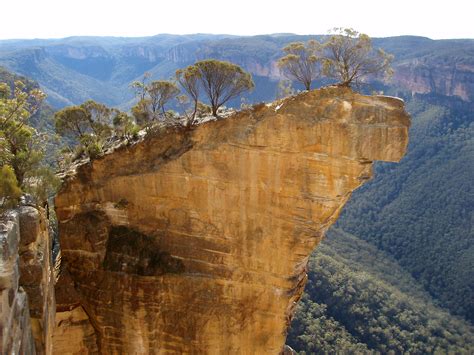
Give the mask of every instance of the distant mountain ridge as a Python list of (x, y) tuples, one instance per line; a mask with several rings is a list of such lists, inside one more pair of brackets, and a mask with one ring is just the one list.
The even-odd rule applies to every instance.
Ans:
[[(244, 37), (224, 35), (170, 35), (164, 34), (150, 37), (127, 38), (121, 37), (71, 37), (62, 39), (14, 40), (0, 40), (0, 64), (12, 71), (35, 79), (49, 96), (50, 103), (57, 107), (80, 103), (90, 98), (112, 106), (127, 108), (133, 95), (128, 87), (131, 81), (141, 78), (144, 72), (150, 72), (153, 79), (167, 79), (173, 76), (176, 69), (190, 64), (197, 60), (211, 57), (235, 62), (253, 74), (266, 90), (256, 90), (248, 99), (252, 102), (273, 99), (276, 93), (277, 82), (281, 77), (275, 62), (282, 55), (281, 48), (292, 41), (305, 41), (313, 37), (320, 40), (325, 36), (304, 36), (288, 34), (261, 35)], [(434, 93), (451, 96), (458, 96), (467, 101), (474, 100), (474, 40), (432, 40), (422, 37), (403, 36), (374, 39), (374, 44), (395, 55), (393, 84), (415, 93)]]
[[(474, 181), (474, 40), (433, 40), (421, 37), (405, 36), (375, 39), (374, 44), (395, 55), (395, 74), (391, 83), (373, 83), (367, 91), (382, 90), (387, 94), (404, 98), (412, 118), (409, 152), (400, 164), (375, 164), (375, 179), (360, 191), (356, 191), (342, 215), (336, 232), (328, 234), (331, 241), (323, 253), (349, 245), (355, 240), (364, 241), (377, 248), (382, 255), (388, 255), (429, 294), (429, 301), (474, 323), (474, 305), (472, 297), (474, 293), (474, 198), (472, 181)], [(253, 73), (256, 89), (249, 98), (251, 102), (273, 100), (280, 76), (273, 62), (282, 54), (280, 50), (286, 43), (297, 40), (304, 41), (315, 36), (302, 36), (279, 34), (248, 37), (212, 36), (159, 36), (137, 39), (97, 38), (78, 38), (31, 43), (0, 41), (0, 65), (37, 80), (49, 96), (49, 100), (57, 107), (79, 103), (91, 98), (108, 104), (128, 108), (132, 101), (132, 93), (128, 86), (130, 81), (140, 78), (146, 70), (151, 72), (154, 79), (171, 77), (175, 70), (196, 60), (212, 56), (238, 63)], [(342, 313), (337, 315), (328, 310), (327, 315), (340, 325), (347, 320), (344, 307), (338, 304)], [(328, 299), (314, 298), (313, 285), (308, 285), (307, 298), (323, 306)], [(345, 329), (356, 343), (366, 343), (356, 332)], [(331, 286), (331, 276), (316, 273), (312, 279), (324, 278), (329, 281), (321, 287)], [(428, 316), (425, 308), (413, 307), (414, 313)], [(329, 350), (344, 351), (348, 349), (340, 344)], [(337, 266), (336, 273), (340, 274), (347, 269)], [(302, 338), (301, 347), (312, 339)], [(350, 267), (352, 261), (349, 256), (345, 266)], [(305, 326), (305, 334), (311, 333), (311, 328)], [(439, 314), (437, 310), (432, 316), (439, 320)], [(351, 234), (339, 240), (343, 232)], [(379, 269), (379, 263), (374, 263), (374, 270)], [(298, 332), (292, 332), (294, 342)], [(471, 327), (466, 334), (473, 336)], [(416, 294), (417, 304), (422, 301)], [(411, 352), (412, 348), (402, 347)]]

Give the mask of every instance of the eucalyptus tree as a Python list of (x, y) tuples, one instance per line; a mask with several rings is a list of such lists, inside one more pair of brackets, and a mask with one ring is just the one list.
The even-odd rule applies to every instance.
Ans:
[(149, 99), (149, 103), (151, 108), (152, 120), (158, 120), (159, 116), (164, 117), (165, 113), (165, 105), (171, 100), (177, 97), (180, 92), (176, 84), (170, 81), (162, 80), (153, 81), (146, 87), (146, 91), (148, 95)]
[(166, 114), (165, 105), (178, 96), (180, 91), (174, 82), (166, 80), (158, 80), (147, 83), (146, 79), (150, 76), (145, 73), (144, 79), (140, 82), (137, 81), (131, 84), (132, 87), (135, 91), (138, 101), (132, 108), (132, 113), (138, 125), (148, 127), (155, 122), (166, 118)]
[[(1, 166), (9, 166), (14, 172), (17, 182), (20, 187), (24, 186), (26, 176), (38, 167), (43, 156), (41, 144), (41, 138), (34, 128), (29, 125), (29, 120), (39, 109), (46, 96), (41, 90), (37, 89), (29, 90), (22, 81), (14, 81), (12, 90), (7, 83), (0, 83), (0, 160)], [(3, 173), (7, 174), (6, 169)]]
[(196, 115), (198, 110), (199, 99), (200, 93), (200, 78), (201, 80), (200, 72), (197, 66), (192, 65), (182, 69), (176, 70), (176, 80), (192, 102), (192, 111), (187, 118), (186, 123), (186, 127), (192, 126), (195, 122)]
[(245, 92), (253, 89), (255, 85), (250, 74), (246, 72), (238, 65), (225, 61), (211, 59), (197, 62), (194, 64), (200, 84), (204, 94), (208, 98), (213, 116), (218, 117), (217, 111), (223, 104)]
[(301, 82), (304, 86), (306, 90), (310, 91), (312, 81), (316, 79), (320, 74), (320, 66), (322, 50), (322, 46), (317, 40), (311, 40), (306, 43), (300, 42), (292, 42), (282, 49), (287, 54), (279, 59), (277, 63), (284, 76), (291, 80), (295, 80)]
[(26, 79), (25, 83), (21, 80), (0, 83), (0, 212), (6, 208), (14, 207), (23, 192), (27, 192), (36, 197), (36, 202), (42, 204), (53, 193), (57, 186), (57, 179), (44, 161), (45, 151), (45, 146), (48, 140), (47, 135), (41, 134), (30, 125), (32, 117), (39, 112), (46, 95)]
[(390, 66), (394, 56), (389, 54), (379, 48), (377, 49), (373, 48), (371, 39), (368, 35), (360, 33), (350, 28), (336, 28), (332, 30), (332, 34), (328, 41), (324, 44), (325, 52), (323, 60), (323, 72), (326, 76), (338, 80), (341, 86), (350, 86), (354, 83), (359, 83), (361, 79), (367, 76), (382, 76), (389, 77), (394, 73)]
[(113, 122), (116, 116), (120, 114), (119, 110), (110, 108), (105, 105), (91, 100), (89, 100), (80, 105), (67, 107), (55, 113), (54, 120), (56, 133), (64, 137), (85, 149), (89, 156), (93, 156), (101, 153), (107, 140), (113, 133)]

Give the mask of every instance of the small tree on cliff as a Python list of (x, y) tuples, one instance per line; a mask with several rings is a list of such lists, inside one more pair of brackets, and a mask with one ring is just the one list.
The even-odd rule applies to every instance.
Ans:
[(119, 112), (118, 110), (110, 108), (103, 104), (92, 101), (94, 100), (89, 100), (85, 102), (80, 106), (88, 113), (88, 117), (93, 134), (101, 139), (105, 139), (112, 135), (112, 123), (114, 118)]
[(89, 115), (87, 111), (83, 107), (79, 106), (70, 106), (72, 107), (67, 107), (55, 113), (55, 129), (57, 133), (61, 135), (70, 139), (75, 139), (79, 140), (86, 134), (90, 133), (90, 124)]
[(176, 79), (182, 88), (186, 93), (190, 99), (192, 103), (192, 108), (191, 113), (187, 114), (186, 127), (189, 127), (195, 123), (195, 119), (198, 108), (200, 89), (200, 72), (197, 66), (192, 65), (185, 68), (176, 71)]
[(88, 100), (79, 106), (72, 106), (63, 109), (55, 113), (55, 129), (58, 134), (76, 142), (91, 156), (99, 154), (102, 150), (106, 140), (112, 133), (112, 124), (114, 119), (120, 112), (92, 100)]
[(194, 64), (202, 89), (209, 100), (213, 116), (217, 117), (217, 112), (220, 107), (231, 99), (245, 92), (254, 88), (254, 83), (250, 74), (246, 72), (239, 66), (229, 62), (214, 60), (203, 60)]
[(320, 43), (315, 40), (310, 40), (306, 45), (301, 42), (295, 42), (291, 43), (282, 49), (287, 54), (278, 60), (278, 65), (283, 74), (289, 79), (298, 81), (302, 83), (306, 90), (310, 90), (312, 81), (319, 75), (319, 64), (321, 60), (321, 56), (322, 47)]
[(73, 106), (67, 107), (55, 113), (55, 124), (56, 132), (61, 135), (73, 139), (80, 140), (87, 136), (92, 135), (96, 136), (99, 139), (104, 139), (111, 135), (111, 124), (118, 111), (109, 108), (102, 104), (89, 100), (78, 106)]
[(150, 111), (150, 106), (149, 99), (145, 98), (146, 99), (140, 99), (131, 109), (132, 114), (138, 126), (143, 127), (148, 127), (152, 122), (152, 115)]
[(179, 94), (179, 90), (175, 83), (163, 80), (153, 81), (148, 84), (145, 82), (149, 75), (145, 74), (144, 79), (140, 82), (136, 81), (130, 85), (135, 90), (138, 101), (132, 108), (132, 113), (137, 123), (141, 126), (149, 127), (154, 121), (166, 118), (165, 111), (165, 105)]
[(374, 49), (371, 40), (369, 36), (348, 28), (335, 28), (331, 37), (324, 45), (325, 51), (325, 55), (323, 59), (323, 71), (326, 76), (339, 80), (341, 86), (351, 86), (352, 83), (358, 83), (360, 79), (368, 75), (378, 75), (391, 76), (393, 72), (390, 65), (394, 57), (386, 53), (381, 49)]
[(178, 95), (180, 91), (174, 83), (170, 81), (158, 80), (160, 81), (153, 81), (146, 87), (146, 91), (148, 95), (151, 108), (151, 113), (155, 121), (160, 114), (164, 119), (165, 115), (165, 106), (169, 101), (173, 99)]
[(118, 112), (115, 116), (113, 120), (113, 124), (116, 135), (123, 138), (130, 138), (138, 133), (139, 129), (138, 128), (133, 121), (132, 117), (131, 117), (126, 113), (122, 112)]
[(144, 100), (146, 96), (146, 92), (147, 82), (151, 75), (149, 72), (145, 72), (141, 81), (135, 81), (130, 84), (130, 86), (135, 92), (135, 94), (139, 101)]

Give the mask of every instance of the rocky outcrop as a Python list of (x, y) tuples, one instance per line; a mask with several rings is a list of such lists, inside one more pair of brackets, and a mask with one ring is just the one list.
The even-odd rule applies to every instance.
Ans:
[(0, 258), (0, 293), (2, 302), (0, 324), (2, 332), (2, 353), (7, 354), (52, 354), (52, 339), (55, 317), (54, 280), (51, 253), (51, 238), (48, 228), (48, 224), (43, 212), (31, 206), (22, 206), (17, 209), (6, 213), (0, 217), (0, 236), (2, 251)]
[(9, 354), (17, 354), (21, 353), (34, 354), (35, 350), (29, 315), (28, 298), (27, 294), (19, 284), (19, 244), (20, 240), (19, 227), (19, 216), (17, 212), (12, 212), (1, 217), (0, 228), (1, 256), (0, 257), (0, 286), (1, 308), (0, 316), (1, 344), (2, 353)]
[[(363, 96), (343, 88), (329, 88), (306, 93), (267, 105), (260, 105), (226, 119), (205, 123), (190, 131), (170, 131), (150, 136), (138, 144), (121, 147), (111, 154), (78, 167), (75, 174), (67, 178), (56, 200), (63, 259), (70, 277), (65, 286), (76, 293), (67, 303), (66, 310), (58, 308), (58, 319), (71, 317), (70, 327), (64, 325), (62, 334), (73, 333), (82, 347), (90, 347), (88, 351), (106, 354), (201, 353), (235, 353), (276, 354), (283, 350), (287, 328), (306, 281), (306, 266), (309, 255), (338, 216), (353, 191), (371, 177), (373, 160), (398, 161), (403, 155), (407, 145), (409, 120), (402, 101), (394, 98)], [(74, 353), (73, 344), (62, 342), (61, 353)]]
[(418, 93), (422, 94), (431, 93), (448, 96), (456, 96), (465, 101), (474, 101), (474, 65), (470, 63), (457, 62), (451, 58), (438, 59), (437, 61), (423, 58), (403, 61), (396, 64), (394, 74), (392, 81), (396, 86), (409, 90), (413, 93)]

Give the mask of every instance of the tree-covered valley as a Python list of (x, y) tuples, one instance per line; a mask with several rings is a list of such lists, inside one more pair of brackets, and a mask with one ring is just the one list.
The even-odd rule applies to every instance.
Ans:
[[(295, 350), (304, 353), (363, 352), (388, 353), (472, 353), (474, 349), (474, 190), (474, 40), (452, 40), (434, 41), (426, 38), (406, 36), (374, 39), (374, 44), (394, 55), (392, 80), (387, 82), (371, 81), (360, 86), (359, 90), (369, 94), (373, 92), (402, 97), (412, 118), (408, 151), (400, 163), (376, 163), (374, 179), (355, 192), (337, 222), (310, 259), (308, 284), (286, 340)], [(31, 123), (41, 132), (53, 132), (52, 113), (71, 105), (79, 105), (90, 99), (127, 112), (136, 103), (130, 84), (148, 72), (152, 80), (167, 80), (174, 76), (175, 71), (199, 60), (214, 58), (236, 63), (252, 74), (255, 87), (244, 99), (229, 100), (229, 106), (272, 101), (281, 94), (282, 77), (276, 63), (282, 55), (282, 48), (290, 42), (325, 38), (321, 36), (299, 36), (282, 34), (248, 37), (201, 35), (178, 36), (166, 35), (138, 38), (90, 37), (74, 37), (58, 40), (0, 41), (0, 65), (9, 70), (1, 73), (1, 81), (12, 81), (9, 72), (31, 78), (30, 85), (41, 88), (47, 95), (46, 103)], [(315, 80), (313, 87), (329, 84), (329, 79)], [(55, 142), (50, 142), (47, 150), (55, 150)], [(296, 83), (295, 90), (304, 89)]]

